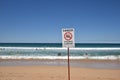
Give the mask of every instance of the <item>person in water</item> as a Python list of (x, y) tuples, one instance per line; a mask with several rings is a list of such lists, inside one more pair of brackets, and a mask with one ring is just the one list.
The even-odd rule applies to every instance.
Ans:
[(61, 53), (58, 53), (58, 56), (61, 56)]
[(89, 57), (88, 53), (84, 53), (84, 57), (88, 59), (88, 55)]

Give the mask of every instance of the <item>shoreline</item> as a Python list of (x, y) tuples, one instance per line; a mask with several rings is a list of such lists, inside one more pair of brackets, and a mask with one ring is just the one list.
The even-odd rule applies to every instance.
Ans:
[[(107, 60), (103, 59), (70, 59), (70, 61), (75, 62), (120, 62), (120, 60), (118, 59), (114, 60), (106, 59)], [(67, 61), (69, 59), (1, 59), (0, 57), (0, 61), (32, 61), (30, 60), (35, 61)]]
[[(49, 59), (0, 59), (0, 80), (67, 80), (68, 78), (67, 60), (65, 59), (57, 59), (53, 60)], [(73, 60), (74, 59), (70, 60), (70, 65), (71, 63), (70, 70), (70, 74), (71, 80), (120, 80), (120, 60), (95, 60), (87, 59), (77, 60), (79, 59)]]
[[(62, 66), (67, 66), (67, 64), (68, 64), (66, 59), (53, 59), (55, 60), (47, 59), (0, 59), (0, 66), (59, 66), (57, 67)], [(86, 68), (91, 68), (95, 69), (93, 68), (100, 69), (120, 69), (120, 60), (98, 60), (84, 59), (80, 60), (76, 59), (77, 60), (70, 59), (70, 63), (71, 67), (75, 67)]]
[[(0, 61), (15, 61), (13, 60), (18, 61), (31, 61), (29, 60), (38, 61), (67, 61), (69, 59), (4, 59), (0, 58)], [(96, 62), (94, 61), (101, 62), (120, 62), (120, 60), (118, 59), (113, 60), (115, 59), (112, 60), (108, 59), (70, 59), (70, 61), (75, 61), (79, 62), (77, 61), (86, 62)]]

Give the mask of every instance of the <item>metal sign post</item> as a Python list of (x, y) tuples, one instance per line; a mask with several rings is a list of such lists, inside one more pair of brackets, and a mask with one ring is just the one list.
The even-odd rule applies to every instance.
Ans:
[(69, 46), (68, 48), (68, 80), (70, 80), (70, 64), (69, 55), (70, 57), (69, 50)]
[(72, 28), (64, 28), (66, 29), (62, 29), (62, 43), (63, 47), (67, 47), (68, 51), (68, 80), (70, 80), (70, 61), (69, 57), (70, 56), (69, 49), (69, 48), (74, 47), (75, 47), (74, 36), (74, 29)]

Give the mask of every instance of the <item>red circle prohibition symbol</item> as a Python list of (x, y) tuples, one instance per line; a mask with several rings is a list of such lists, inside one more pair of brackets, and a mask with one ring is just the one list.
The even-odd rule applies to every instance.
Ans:
[(64, 35), (64, 39), (68, 41), (72, 39), (72, 34), (70, 32), (66, 32)]

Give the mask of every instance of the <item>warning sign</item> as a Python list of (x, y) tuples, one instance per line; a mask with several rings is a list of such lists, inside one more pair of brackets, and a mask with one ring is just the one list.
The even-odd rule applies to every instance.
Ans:
[(66, 28), (62, 29), (62, 46), (65, 47), (75, 47), (74, 36), (74, 29), (72, 28)]
[(71, 40), (72, 38), (72, 33), (70, 32), (66, 32), (64, 35), (64, 39), (67, 40)]

